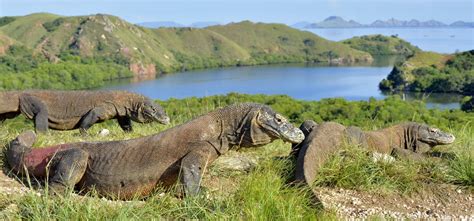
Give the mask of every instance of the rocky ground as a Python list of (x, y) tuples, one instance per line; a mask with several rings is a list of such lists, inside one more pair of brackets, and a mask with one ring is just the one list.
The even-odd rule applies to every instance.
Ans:
[[(316, 188), (314, 191), (322, 202), (325, 208), (337, 211), (338, 215), (346, 219), (361, 219), (373, 217), (378, 217), (402, 219), (470, 220), (474, 220), (474, 195), (472, 190), (463, 189), (457, 186), (444, 184), (427, 186), (426, 191), (408, 196), (396, 194), (385, 194), (371, 193), (352, 190), (321, 187)], [(211, 170), (210, 177), (204, 181), (204, 186), (208, 186), (211, 192), (222, 191), (229, 193), (239, 185), (231, 179), (232, 176), (224, 177), (213, 174), (224, 171), (228, 173), (246, 173), (251, 170), (257, 163), (258, 159), (240, 155), (231, 155), (221, 157), (217, 162), (215, 168)], [(3, 170), (0, 174), (0, 198), (11, 198), (31, 191), (14, 179), (7, 176)], [(12, 203), (5, 204), (5, 200), (0, 200), (0, 217), (6, 217), (10, 214), (18, 212), (18, 206)]]
[(384, 195), (385, 194), (370, 193), (344, 189), (324, 188), (318, 188), (313, 191), (317, 194), (325, 207), (335, 209), (340, 216), (350, 219), (374, 217), (381, 217), (413, 219), (470, 220), (474, 220), (474, 195), (470, 192), (459, 188), (455, 186), (445, 185), (441, 187), (436, 187), (437, 191), (431, 189), (423, 193), (416, 194), (409, 196), (404, 196), (396, 194)]

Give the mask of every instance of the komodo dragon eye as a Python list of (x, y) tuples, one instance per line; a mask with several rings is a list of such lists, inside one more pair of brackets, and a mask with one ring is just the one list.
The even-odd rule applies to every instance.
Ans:
[(280, 125), (280, 123), (285, 122), (285, 120), (281, 115), (277, 114), (275, 115), (275, 119)]

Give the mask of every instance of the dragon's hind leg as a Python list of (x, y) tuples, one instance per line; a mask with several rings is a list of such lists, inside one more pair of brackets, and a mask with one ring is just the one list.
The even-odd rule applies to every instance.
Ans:
[(68, 188), (73, 188), (81, 179), (86, 171), (89, 154), (85, 151), (81, 149), (70, 149), (59, 152), (53, 159), (52, 167), (53, 175), (49, 183), (50, 189), (55, 193), (63, 193)]

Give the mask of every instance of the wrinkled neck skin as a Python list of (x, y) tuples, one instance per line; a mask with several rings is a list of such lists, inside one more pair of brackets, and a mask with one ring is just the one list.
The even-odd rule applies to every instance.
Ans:
[(418, 134), (419, 126), (410, 124), (401, 124), (380, 130), (386, 134), (391, 146), (393, 147), (405, 149), (415, 152), (419, 153), (423, 153), (428, 151), (432, 148), (429, 145), (418, 141)]
[(221, 142), (218, 152), (222, 154), (233, 148), (246, 147), (258, 147), (270, 143), (277, 138), (269, 135), (258, 126), (256, 120), (257, 114), (260, 109), (259, 107), (250, 107), (252, 106), (245, 107), (237, 106), (236, 108), (230, 109), (223, 109), (209, 114), (215, 118), (221, 129), (219, 139)]
[(125, 110), (122, 116), (127, 116), (131, 117), (133, 121), (139, 122), (143, 122), (142, 123), (146, 121), (145, 117), (143, 115), (142, 110), (145, 100), (145, 98), (141, 96), (134, 96), (133, 99), (129, 99), (126, 103), (125, 106)]

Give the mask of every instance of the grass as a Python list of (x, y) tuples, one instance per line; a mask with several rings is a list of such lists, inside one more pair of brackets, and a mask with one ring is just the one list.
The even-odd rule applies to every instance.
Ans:
[(445, 63), (451, 56), (434, 52), (418, 52), (420, 53), (415, 53), (415, 55), (407, 60), (404, 65), (405, 68), (407, 68), (407, 71), (413, 70), (415, 68), (423, 67), (434, 66), (440, 69), (444, 67)]
[[(292, 169), (291, 161), (286, 158), (290, 150), (290, 144), (277, 141), (259, 148), (240, 149), (239, 153), (232, 151), (226, 155), (238, 154), (249, 155), (258, 159), (257, 167), (249, 172), (238, 173), (224, 170), (217, 164), (211, 166), (203, 178), (203, 185), (207, 191), (196, 197), (178, 198), (179, 191), (175, 190), (166, 191), (159, 189), (149, 197), (143, 200), (133, 200), (129, 202), (104, 200), (89, 192), (85, 197), (69, 194), (64, 196), (38, 195), (32, 192), (22, 196), (6, 197), (0, 194), (0, 217), (5, 219), (56, 220), (72, 219), (77, 220), (90, 220), (195, 219), (223, 220), (230, 219), (255, 220), (313, 220), (317, 219), (338, 220), (336, 212), (330, 209), (319, 210), (311, 206), (308, 190), (287, 185)], [(452, 160), (442, 159), (430, 159), (420, 162), (416, 162), (400, 159), (391, 164), (372, 161), (369, 152), (353, 147), (347, 147), (344, 154), (333, 156), (322, 169), (315, 184), (316, 189), (322, 187), (352, 189), (362, 191), (409, 195), (416, 192), (422, 192), (431, 185), (446, 184), (454, 184), (472, 191), (474, 182), (473, 169), (474, 150), (472, 149), (474, 133), (474, 128), (468, 124), (451, 129), (443, 128), (456, 135), (456, 143), (438, 148), (437, 151), (452, 153), (456, 156)], [(162, 102), (173, 121), (172, 125), (166, 126), (155, 123), (149, 124), (134, 124), (134, 133), (124, 133), (114, 121), (107, 121), (93, 126), (86, 137), (80, 135), (78, 131), (51, 131), (47, 134), (39, 135), (35, 147), (51, 145), (68, 142), (130, 139), (160, 132), (220, 106), (225, 106), (233, 97), (219, 97), (218, 101), (209, 98), (205, 99), (174, 100)], [(0, 144), (6, 144), (24, 130), (33, 128), (32, 122), (21, 117), (3, 122), (0, 126)], [(108, 128), (112, 133), (105, 138), (97, 135), (101, 128)], [(374, 129), (372, 124), (367, 124), (364, 129)], [(284, 103), (277, 99), (275, 103), (280, 105)], [(44, 192), (42, 187), (38, 192)], [(242, 101), (237, 99), (232, 102)]]
[(474, 174), (474, 150), (472, 149), (474, 132), (472, 128), (464, 128), (464, 130), (452, 131), (456, 136), (456, 143), (451, 145), (435, 147), (435, 151), (443, 153), (452, 157), (452, 159), (432, 158), (427, 158), (422, 161), (416, 161), (405, 159), (397, 159), (392, 163), (380, 161), (374, 162), (372, 158), (372, 152), (356, 147), (348, 146), (343, 149), (343, 154), (333, 156), (325, 165), (321, 170), (314, 185), (345, 188), (365, 191), (382, 192), (389, 194), (409, 194), (422, 191), (427, 185), (447, 183), (461, 185), (473, 190)]

